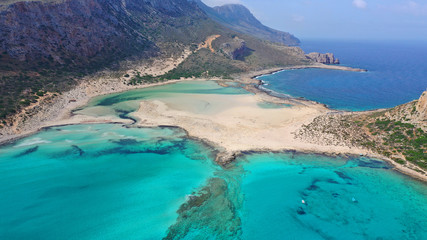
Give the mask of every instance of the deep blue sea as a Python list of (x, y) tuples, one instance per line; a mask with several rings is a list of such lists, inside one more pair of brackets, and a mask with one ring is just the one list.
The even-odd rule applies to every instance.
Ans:
[(370, 110), (381, 108), (390, 108), (419, 98), (422, 92), (427, 89), (427, 62), (425, 58), (427, 54), (427, 46), (426, 42), (360, 41), (347, 41), (307, 40), (302, 43), (302, 49), (306, 52), (333, 52), (340, 60), (342, 65), (359, 68), (368, 69), (367, 73), (349, 72), (334, 70), (314, 69), (288, 70), (259, 78), (269, 83), (264, 87), (279, 93), (284, 93), (296, 97), (303, 97), (307, 99), (323, 103), (334, 109), (355, 111)]

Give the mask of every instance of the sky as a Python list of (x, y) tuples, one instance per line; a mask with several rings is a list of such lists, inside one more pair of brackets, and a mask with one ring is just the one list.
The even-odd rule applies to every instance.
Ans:
[(352, 39), (381, 40), (385, 39), (394, 40), (423, 40), (427, 41), (427, 0), (201, 0), (206, 4), (210, 6), (215, 6), (230, 3), (239, 3), (248, 7), (251, 11), (263, 24), (276, 29), (289, 32), (302, 39)]

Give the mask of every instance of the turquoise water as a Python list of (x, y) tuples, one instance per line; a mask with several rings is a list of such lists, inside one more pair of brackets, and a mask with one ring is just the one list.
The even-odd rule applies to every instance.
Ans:
[(119, 93), (96, 97), (91, 100), (87, 106), (74, 112), (74, 113), (92, 116), (118, 116), (122, 118), (131, 118), (128, 114), (137, 111), (140, 105), (140, 101), (145, 100), (160, 99), (167, 104), (176, 105), (178, 109), (181, 108), (184, 110), (195, 112), (201, 112), (206, 110), (206, 103), (201, 101), (196, 101), (194, 95), (201, 94), (237, 95), (250, 93), (239, 87), (222, 87), (214, 81), (185, 81), (171, 84), (148, 88), (137, 89)]
[(266, 109), (277, 109), (291, 107), (291, 105), (287, 104), (276, 103), (266, 102), (260, 102), (256, 105), (258, 105), (258, 107)]
[(168, 128), (158, 129), (149, 129), (127, 128), (117, 125), (79, 125), (52, 128), (21, 140), (13, 144), (0, 148), (0, 213), (0, 239), (160, 239), (166, 234), (168, 227), (174, 223), (177, 216), (176, 211), (196, 189), (204, 185), (218, 168), (213, 162), (211, 150), (200, 144), (187, 139), (182, 131)]
[[(351, 159), (333, 158), (315, 155), (269, 154), (257, 154), (246, 157), (246, 162), (241, 164), (245, 171), (242, 183), (242, 191), (246, 197), (241, 211), (243, 239), (263, 239), (266, 235), (270, 239), (422, 239), (427, 239), (427, 190), (426, 185), (416, 182), (389, 169), (388, 165), (382, 162), (364, 158)], [(307, 204), (302, 204), (303, 199)]]
[(422, 42), (383, 42), (319, 41), (304, 41), (302, 47), (304, 51), (309, 52), (315, 51), (319, 52), (333, 52), (341, 61), (342, 65), (367, 69), (369, 72), (351, 72), (321, 69), (307, 69), (283, 71), (272, 75), (259, 77), (269, 84), (265, 87), (276, 92), (304, 98), (323, 103), (334, 109), (358, 111), (393, 107), (419, 98), (422, 92), (427, 89), (427, 62), (423, 60), (427, 54), (426, 44)]
[[(395, 172), (385, 162), (364, 158), (346, 158), (294, 153), (246, 153), (225, 169), (214, 164), (215, 151), (205, 145), (188, 138), (183, 130), (175, 128), (139, 128), (115, 124), (85, 124), (50, 128), (7, 145), (0, 146), (0, 239), (269, 239), (427, 239), (427, 185)], [(171, 85), (104, 96), (94, 99), (88, 107), (78, 111), (82, 113), (122, 115), (136, 110), (141, 99), (161, 99), (169, 104), (179, 104), (194, 111), (201, 111), (203, 104), (197, 97), (198, 93), (217, 94), (249, 94), (237, 88), (223, 88), (212, 82), (188, 82), (180, 84)], [(265, 103), (259, 106), (267, 108), (288, 107)]]
[(384, 162), (363, 158), (348, 159), (344, 158), (333, 158), (317, 155), (282, 153), (270, 154), (250, 154), (239, 159), (235, 165), (223, 171), (210, 181), (207, 187), (199, 192), (199, 197), (181, 207), (177, 221), (170, 229), (169, 236), (179, 236), (175, 239), (380, 239), (427, 239), (427, 189), (426, 185), (396, 173)]
[(224, 170), (213, 163), (214, 156), (212, 150), (203, 145), (186, 138), (182, 131), (172, 128), (127, 128), (120, 125), (107, 124), (103, 125), (82, 125), (54, 127), (0, 148), (0, 212), (0, 239), (270, 239), (427, 239), (427, 185), (394, 172), (385, 162), (364, 158), (334, 158), (318, 155), (287, 153), (248, 153)]

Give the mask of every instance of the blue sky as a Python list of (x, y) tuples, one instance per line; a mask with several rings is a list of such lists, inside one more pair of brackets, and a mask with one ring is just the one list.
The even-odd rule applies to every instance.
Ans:
[(427, 0), (201, 0), (210, 6), (221, 5), (227, 3), (240, 3), (248, 7), (257, 18), (266, 25), (276, 29), (290, 32), (302, 39), (309, 39), (320, 38), (329, 39), (377, 39), (406, 40), (427, 40)]

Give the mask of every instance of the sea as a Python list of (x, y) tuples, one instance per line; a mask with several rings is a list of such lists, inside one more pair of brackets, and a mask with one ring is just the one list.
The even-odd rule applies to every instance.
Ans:
[(333, 109), (349, 111), (361, 111), (395, 107), (419, 98), (422, 92), (427, 90), (427, 63), (424, 59), (427, 54), (427, 43), (419, 41), (356, 41), (310, 40), (303, 40), (301, 47), (305, 52), (331, 52), (341, 61), (341, 65), (369, 70), (366, 72), (350, 72), (337, 70), (313, 69), (286, 70), (274, 74), (258, 77), (266, 83), (264, 87), (277, 93), (289, 95), (295, 97), (300, 97), (325, 104)]
[[(188, 137), (184, 130), (167, 126), (152, 128), (137, 127), (132, 124), (81, 124), (46, 128), (34, 134), (0, 146), (0, 239), (180, 239), (255, 239), (427, 239), (427, 184), (396, 172), (389, 164), (380, 160), (356, 156), (330, 156), (294, 152), (246, 152), (225, 168), (215, 164), (216, 149), (198, 140)], [(227, 108), (227, 103), (212, 108), (194, 98), (198, 94), (240, 95), (249, 93), (238, 87), (223, 87), (212, 81), (198, 82), (189, 81), (174, 84), (107, 95), (94, 98), (87, 106), (76, 110), (74, 114), (112, 116), (137, 120), (131, 114), (137, 110), (139, 100), (156, 99), (180, 106), (183, 110), (205, 113)]]

